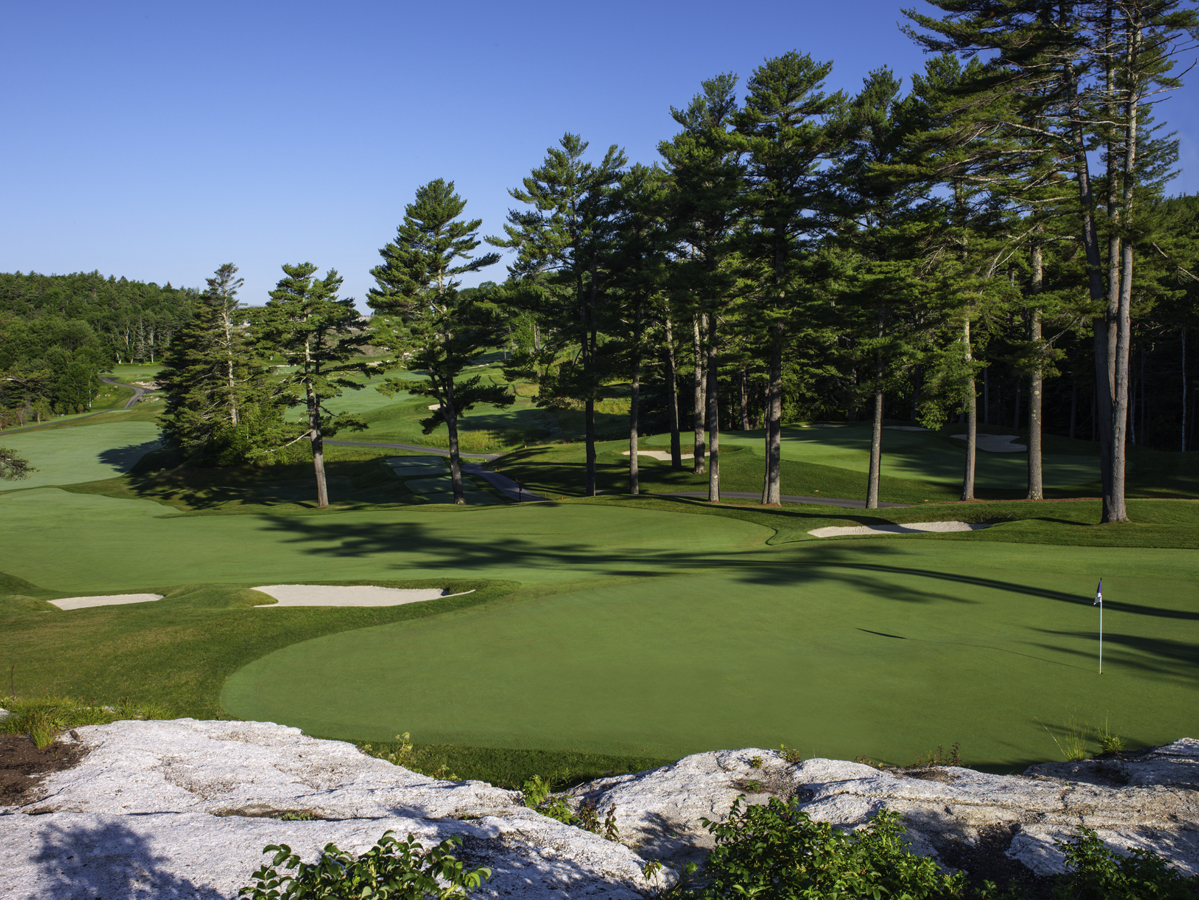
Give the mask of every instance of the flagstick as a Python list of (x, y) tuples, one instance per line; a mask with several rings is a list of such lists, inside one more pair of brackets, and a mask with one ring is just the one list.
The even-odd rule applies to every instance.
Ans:
[(1100, 606), (1099, 629), (1099, 674), (1102, 674), (1102, 667), (1103, 635), (1103, 605), (1101, 601)]

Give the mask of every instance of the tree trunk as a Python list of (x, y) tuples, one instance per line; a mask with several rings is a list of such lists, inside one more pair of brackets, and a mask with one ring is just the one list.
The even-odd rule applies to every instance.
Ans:
[(776, 323), (772, 328), (772, 335), (767, 386), (765, 418), (765, 472), (762, 505), (781, 506), (781, 372), (782, 342), (781, 325)]
[(742, 365), (739, 370), (738, 375), (738, 386), (741, 426), (741, 431), (747, 431), (751, 430), (750, 425), (748, 407), (747, 382), (746, 366)]
[[(1043, 394), (1042, 349), (1042, 314), (1040, 308), (1034, 308), (1031, 313), (1030, 328), (1030, 341), (1036, 354), (1030, 378), (1028, 452), (1028, 485), (1027, 500), (1043, 500), (1042, 417)], [(1043, 282), (1043, 256), (1041, 244), (1035, 243), (1032, 249), (1031, 289), (1034, 296), (1041, 294)]]
[[(703, 352), (701, 332), (701, 316), (693, 316), (693, 349), (695, 362), (694, 381), (694, 433), (693, 470), (694, 474), (706, 474), (705, 460), (705, 379), (703, 365)], [(706, 315), (703, 323), (706, 327)]]
[[(318, 509), (328, 507), (328, 497), (323, 457), (323, 437), (321, 432), (319, 399), (314, 390), (310, 379), (306, 378), (305, 384), (310, 435), (317, 492)], [(310, 363), (308, 359), (309, 349), (306, 344), (305, 376), (308, 376)]]
[(668, 394), (668, 412), (669, 416), (671, 465), (672, 470), (681, 470), (682, 466), (680, 426), (679, 421), (677, 372), (675, 353), (672, 334), (672, 323), (668, 316), (665, 323), (666, 339), (666, 359)]
[(1181, 360), (1182, 382), (1182, 394), (1181, 451), (1186, 453), (1187, 447), (1187, 386), (1186, 349), (1186, 327), (1184, 326), (1181, 331)]
[(963, 330), (964, 355), (968, 368), (965, 386), (965, 419), (967, 427), (965, 463), (962, 488), (960, 499), (964, 501), (970, 501), (975, 499), (974, 493), (977, 456), (977, 408), (976, 385), (971, 365), (973, 360), (972, 353), (972, 343), (970, 321), (967, 316)]
[(717, 338), (717, 315), (707, 316), (708, 334), (707, 359), (707, 412), (709, 464), (709, 502), (720, 503), (719, 444), (720, 423), (719, 417)]
[(630, 451), (629, 474), (629, 493), (635, 495), (639, 494), (639, 400), (641, 353), (641, 310), (639, 306), (636, 315), (632, 375), (630, 394), (630, 423), (629, 446)]
[(990, 424), (989, 407), (989, 365), (983, 371), (983, 422), (986, 426)]
[(457, 505), (466, 505), (462, 483), (457, 420), (457, 413), (454, 402), (452, 379), (447, 378), (442, 386), (442, 395), (439, 399), (443, 416), (446, 422), (448, 434), (453, 502)]
[[(884, 371), (882, 352), (880, 348), (876, 353), (874, 411), (868, 479), (868, 487), (866, 509), (879, 509), (879, 496), (881, 461), (881, 443), (882, 437), (884, 392), (882, 383)], [(878, 335), (880, 342), (885, 332), (885, 308), (879, 308)]]

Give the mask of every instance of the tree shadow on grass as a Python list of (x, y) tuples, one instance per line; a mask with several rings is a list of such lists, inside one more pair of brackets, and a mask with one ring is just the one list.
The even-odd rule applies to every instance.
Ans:
[[(267, 517), (267, 528), (287, 533), (286, 542), (304, 545), (307, 553), (339, 557), (368, 558), (410, 551), (421, 553), (420, 567), (479, 573), (494, 567), (510, 568), (515, 560), (531, 569), (552, 569), (612, 576), (646, 578), (720, 571), (746, 583), (768, 588), (795, 588), (833, 580), (888, 602), (976, 604), (984, 601), (965, 597), (948, 586), (968, 587), (1081, 605), (1089, 602), (1071, 593), (987, 577), (891, 564), (885, 558), (903, 553), (899, 548), (876, 543), (861, 547), (805, 545), (802, 551), (779, 554), (765, 548), (747, 550), (733, 546), (723, 550), (706, 549), (701, 553), (682, 547), (651, 547), (599, 545), (578, 540), (553, 542), (524, 538), (512, 529), (491, 541), (455, 534), (444, 528), (432, 529), (419, 522), (349, 523), (338, 517)], [(407, 563), (396, 561), (397, 569)]]
[[(1140, 673), (1171, 679), (1185, 685), (1199, 684), (1199, 646), (1192, 641), (1148, 637), (1106, 632), (1103, 636), (1104, 660), (1109, 666), (1134, 670)], [(1036, 629), (1040, 634), (1089, 642), (1092, 646), (1086, 649), (1065, 647), (1058, 644), (1039, 644), (1044, 648), (1093, 661), (1097, 660), (1097, 633), (1093, 631), (1069, 631)]]
[(98, 457), (101, 462), (117, 471), (124, 473), (132, 469), (146, 454), (161, 448), (160, 441), (155, 440), (113, 448), (107, 448), (99, 452)]
[(119, 822), (106, 822), (90, 826), (49, 823), (42, 834), (42, 847), (34, 860), (42, 869), (37, 896), (49, 900), (80, 900), (84, 898), (103, 898), (110, 900), (224, 900), (224, 895), (212, 888), (200, 886), (167, 870), (170, 859), (154, 853), (147, 839)]

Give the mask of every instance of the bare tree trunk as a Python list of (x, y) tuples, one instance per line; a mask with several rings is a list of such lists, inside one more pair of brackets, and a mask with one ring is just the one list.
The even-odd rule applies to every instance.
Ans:
[(452, 379), (446, 378), (442, 388), (443, 393), (439, 400), (441, 404), (441, 410), (447, 426), (449, 445), (453, 502), (457, 505), (466, 505), (462, 482), (457, 418), (458, 418), (453, 395), (453, 384)]
[[(874, 411), (868, 479), (868, 487), (866, 509), (879, 509), (879, 498), (881, 459), (881, 443), (882, 437), (884, 392), (882, 383), (884, 370), (881, 348), (876, 353)], [(879, 308), (878, 335), (881, 342), (885, 331), (885, 310)]]
[[(305, 384), (310, 436), (317, 489), (317, 498), (318, 508), (324, 508), (329, 505), (323, 457), (323, 439), (320, 420), (320, 401), (313, 388), (310, 378), (306, 377)], [(309, 355), (309, 348), (306, 343), (305, 352), (305, 375), (309, 377), (311, 363)]]
[[(1031, 310), (1030, 331), (1030, 341), (1036, 355), (1030, 378), (1028, 455), (1028, 485), (1027, 500), (1043, 500), (1042, 419), (1043, 392), (1042, 351), (1042, 313), (1039, 307)], [(1034, 243), (1032, 250), (1032, 266), (1031, 281), (1032, 293), (1036, 296), (1041, 293), (1043, 282), (1043, 255), (1040, 243)]]
[(748, 406), (746, 365), (742, 365), (738, 372), (738, 386), (741, 426), (742, 431), (751, 431), (749, 417)]
[(665, 321), (666, 341), (666, 355), (668, 394), (668, 411), (671, 436), (670, 437), (671, 466), (672, 470), (681, 470), (682, 466), (680, 429), (678, 403), (678, 392), (676, 360), (672, 334), (672, 324), (669, 317)]
[(1182, 389), (1181, 451), (1186, 453), (1187, 447), (1187, 386), (1186, 349), (1186, 327), (1184, 326), (1181, 331), (1181, 355)]
[[(964, 501), (975, 500), (974, 492), (977, 456), (977, 408), (976, 385), (972, 369), (968, 369), (965, 387), (965, 419), (967, 427), (966, 454), (961, 495), (960, 499)], [(969, 368), (973, 360), (970, 321), (967, 316), (963, 329), (964, 356)]]
[(641, 356), (641, 310), (639, 306), (636, 313), (632, 376), (630, 394), (630, 422), (629, 445), (630, 452), (629, 473), (629, 493), (635, 495), (639, 494), (639, 399)]
[(719, 413), (717, 338), (717, 315), (706, 316), (708, 326), (707, 359), (707, 414), (709, 462), (709, 502), (720, 503), (719, 442), (720, 427)]
[[(701, 317), (697, 315), (693, 317), (693, 349), (695, 362), (694, 381), (694, 435), (693, 468), (694, 474), (706, 474), (705, 457), (705, 379), (703, 365), (703, 352), (701, 332)], [(706, 327), (706, 316), (703, 316), (703, 326)]]
[(781, 325), (775, 324), (772, 328), (772, 335), (765, 408), (765, 474), (762, 501), (763, 505), (781, 506), (781, 368), (782, 344)]

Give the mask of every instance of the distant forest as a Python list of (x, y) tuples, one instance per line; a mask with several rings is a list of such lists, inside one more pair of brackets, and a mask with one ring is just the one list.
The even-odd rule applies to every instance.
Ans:
[(99, 375), (114, 364), (155, 361), (164, 351), (176, 330), (191, 317), (199, 294), (195, 290), (102, 276), (99, 272), (62, 275), (21, 274), (0, 273), (0, 427), (17, 425), (49, 415), (82, 412), (89, 407), (99, 388)]

